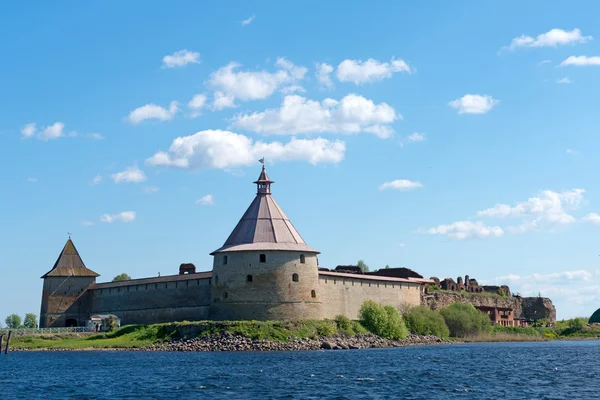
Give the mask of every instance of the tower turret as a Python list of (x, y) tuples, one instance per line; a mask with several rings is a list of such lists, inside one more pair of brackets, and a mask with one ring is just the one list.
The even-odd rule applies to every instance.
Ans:
[(259, 178), (254, 182), (257, 186), (256, 196), (222, 247), (211, 253), (214, 257), (213, 268), (211, 317), (215, 319), (244, 319), (275, 320), (318, 319), (322, 317), (321, 303), (318, 288), (318, 252), (307, 245), (271, 194), (271, 186), (274, 182), (270, 180), (263, 164)]

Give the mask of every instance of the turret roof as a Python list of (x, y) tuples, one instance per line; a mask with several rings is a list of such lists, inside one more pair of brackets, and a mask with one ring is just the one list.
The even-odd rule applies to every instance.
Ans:
[(65, 277), (69, 276), (88, 277), (96, 277), (100, 275), (87, 268), (83, 262), (72, 240), (69, 238), (64, 247), (53, 267), (49, 272), (42, 276), (42, 278), (49, 277)]
[(269, 192), (271, 182), (263, 166), (261, 174), (256, 182), (258, 188), (256, 196), (222, 247), (211, 253), (213, 255), (220, 252), (241, 251), (278, 250), (287, 251), (300, 251), (314, 253), (319, 253), (307, 245), (286, 215)]

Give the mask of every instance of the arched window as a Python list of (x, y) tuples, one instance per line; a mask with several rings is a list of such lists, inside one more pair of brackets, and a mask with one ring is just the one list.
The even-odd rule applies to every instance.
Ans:
[(316, 292), (315, 290), (311, 290), (311, 296), (312, 298), (316, 298)]
[(223, 299), (227, 299), (228, 297), (228, 293), (227, 292), (223, 292)]
[(295, 282), (299, 282), (299, 277), (297, 273), (294, 273), (292, 276), (292, 281)]
[(305, 256), (306, 255), (302, 254), (300, 256), (300, 263), (304, 264), (305, 262)]
[(266, 254), (260, 254), (259, 257), (259, 261), (262, 263), (266, 263)]
[(228, 263), (228, 257), (229, 256), (225, 255), (223, 257), (223, 265), (227, 265)]
[(253, 276), (251, 275), (247, 275), (246, 280), (247, 278), (247, 282), (253, 282)]

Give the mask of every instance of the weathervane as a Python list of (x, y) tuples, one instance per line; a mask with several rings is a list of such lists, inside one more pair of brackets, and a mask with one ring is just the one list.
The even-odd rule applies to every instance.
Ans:
[(264, 157), (258, 160), (263, 166), (265, 165), (265, 161)]
[(71, 232), (67, 232), (69, 240), (70, 239), (71, 239), (72, 232), (71, 234)]

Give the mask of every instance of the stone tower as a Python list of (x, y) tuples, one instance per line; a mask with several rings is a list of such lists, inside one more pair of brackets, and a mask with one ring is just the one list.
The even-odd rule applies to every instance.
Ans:
[(271, 195), (271, 186), (274, 182), (270, 180), (264, 166), (259, 177), (254, 183), (258, 186), (256, 196), (222, 247), (210, 254), (214, 256), (211, 297), (211, 318), (225, 320), (283, 320), (316, 319), (322, 318), (322, 309), (318, 284), (318, 252), (307, 245)]
[(86, 311), (88, 307), (86, 289), (93, 284), (99, 275), (86, 267), (81, 258), (71, 239), (69, 238), (52, 269), (40, 278), (44, 279), (40, 317), (40, 328), (52, 327), (85, 326), (88, 316)]

